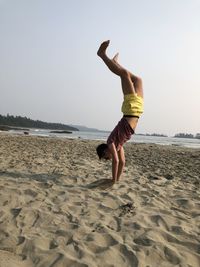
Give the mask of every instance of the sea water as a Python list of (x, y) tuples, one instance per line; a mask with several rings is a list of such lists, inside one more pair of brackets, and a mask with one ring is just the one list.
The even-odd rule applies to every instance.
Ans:
[[(192, 138), (194, 139), (184, 138), (165, 137), (151, 136), (139, 135), (135, 134), (135, 136), (134, 134), (129, 142), (142, 143), (148, 143), (164, 145), (170, 145), (187, 147), (194, 148), (200, 148), (200, 139), (198, 139)], [(98, 140), (104, 142), (106, 141), (108, 136), (109, 136), (110, 132), (98, 131), (97, 132), (75, 131), (70, 134), (52, 133), (50, 133), (50, 130), (34, 129), (29, 129), (29, 135), (49, 137), (64, 138), (80, 139), (89, 140)], [(20, 134), (24, 134), (23, 131), (19, 131), (11, 130), (10, 133)]]

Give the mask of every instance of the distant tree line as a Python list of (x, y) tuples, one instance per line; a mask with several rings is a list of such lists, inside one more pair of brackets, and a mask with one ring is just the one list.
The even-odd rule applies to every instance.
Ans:
[(145, 134), (148, 136), (163, 137), (167, 137), (167, 135), (155, 133), (152, 134)]
[(38, 120), (33, 120), (27, 117), (15, 116), (7, 114), (7, 116), (0, 115), (0, 125), (5, 126), (5, 125), (8, 126), (19, 127), (32, 128), (49, 129), (73, 131), (78, 131), (78, 129), (64, 124), (58, 123), (51, 123), (45, 122)]
[(179, 133), (177, 134), (173, 137), (182, 138), (193, 138), (200, 139), (200, 133), (197, 133), (196, 135), (185, 133)]
[(147, 133), (143, 134), (136, 134), (138, 135), (145, 136), (149, 136), (162, 137), (169, 137), (167, 135), (155, 133), (151, 134)]
[[(196, 135), (185, 133), (178, 133), (177, 135), (176, 133), (174, 137), (179, 138), (191, 138), (200, 139), (200, 133), (197, 133)], [(145, 133), (147, 134), (138, 134), (136, 135), (148, 136), (163, 137), (168, 137), (168, 136), (163, 134), (159, 134), (155, 133), (151, 134)]]

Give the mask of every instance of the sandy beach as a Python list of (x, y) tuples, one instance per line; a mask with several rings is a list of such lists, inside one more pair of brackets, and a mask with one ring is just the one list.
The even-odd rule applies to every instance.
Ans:
[(200, 267), (200, 150), (171, 146), (163, 146), (148, 144), (137, 144), (129, 143), (125, 145), (126, 165), (124, 174), (121, 180), (113, 186), (111, 182), (111, 162), (99, 161), (95, 151), (98, 141), (93, 141), (27, 136), (16, 136), (0, 132), (0, 267), (72, 267), (124, 267), (128, 266), (137, 267)]

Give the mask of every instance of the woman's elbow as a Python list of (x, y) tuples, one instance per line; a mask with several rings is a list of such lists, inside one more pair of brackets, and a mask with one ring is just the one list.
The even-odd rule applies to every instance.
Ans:
[(119, 158), (117, 157), (113, 157), (113, 163), (117, 165), (119, 165)]
[(125, 164), (125, 159), (120, 159), (119, 161), (119, 165), (123, 166), (124, 168)]

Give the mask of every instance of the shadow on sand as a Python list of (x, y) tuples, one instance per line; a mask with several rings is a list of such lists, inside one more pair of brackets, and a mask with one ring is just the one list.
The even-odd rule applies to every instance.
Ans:
[(111, 179), (103, 179), (96, 181), (91, 183), (91, 184), (84, 186), (89, 189), (94, 189), (98, 188), (100, 189), (104, 189), (104, 190), (109, 188), (113, 186), (114, 183), (113, 182)]
[(56, 182), (56, 180), (62, 176), (63, 176), (62, 174), (58, 174), (42, 173), (37, 174), (29, 173), (12, 172), (6, 171), (0, 171), (0, 177), (5, 177), (17, 179), (18, 178), (22, 178), (31, 179), (35, 180), (39, 182), (45, 182), (49, 181)]
[[(0, 171), (0, 178), (3, 177), (13, 178), (15, 179), (20, 178), (24, 178), (28, 179), (35, 180), (42, 183), (43, 185), (43, 187), (52, 187), (53, 183), (59, 185), (61, 185), (65, 187), (73, 187), (78, 185), (71, 184), (72, 185), (68, 185), (62, 184), (64, 183), (58, 179), (65, 176), (62, 175), (64, 174), (54, 173), (55, 174), (47, 173), (40, 173), (36, 174), (30, 173), (24, 173), (14, 172), (4, 171)], [(100, 189), (104, 190), (108, 189), (112, 187), (114, 183), (113, 182), (111, 179), (102, 179), (91, 183), (87, 185), (79, 185), (81, 187), (89, 189)]]

